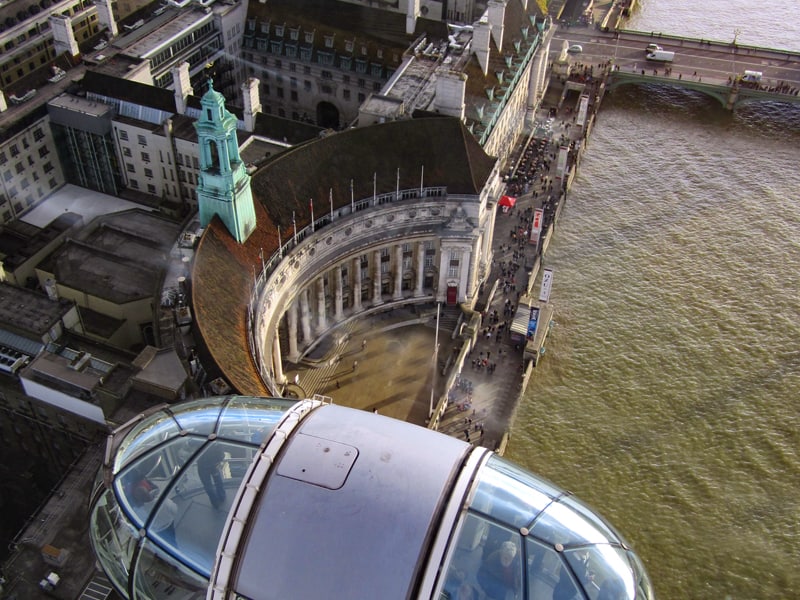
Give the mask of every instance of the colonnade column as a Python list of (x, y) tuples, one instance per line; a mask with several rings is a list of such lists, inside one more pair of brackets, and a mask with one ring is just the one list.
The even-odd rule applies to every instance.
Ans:
[(425, 251), (425, 246), (424, 242), (418, 242), (416, 245), (416, 284), (414, 294), (414, 296), (419, 297), (424, 295), (423, 288), (424, 267)]
[(298, 317), (298, 308), (296, 302), (292, 302), (288, 307), (287, 316), (287, 323), (289, 346), (289, 353), (288, 358), (293, 362), (297, 362), (299, 356), (297, 339)]
[(308, 289), (303, 289), (300, 294), (300, 316), (303, 339), (306, 344), (310, 344), (312, 341), (311, 319), (308, 294), (309, 294)]
[(400, 300), (403, 296), (402, 287), (403, 265), (403, 246), (399, 244), (395, 246), (395, 258), (394, 281), (394, 289), (393, 300)]
[(338, 265), (333, 268), (331, 272), (334, 279), (334, 310), (335, 312), (334, 317), (337, 322), (342, 320), (343, 316), (343, 297), (342, 274), (342, 269), (340, 265)]
[(442, 302), (446, 301), (450, 256), (452, 247), (441, 244), (438, 260), (439, 262), (439, 268), (435, 299), (438, 302)]
[(383, 304), (381, 289), (382, 282), (381, 281), (382, 276), (381, 271), (381, 254), (380, 250), (375, 250), (373, 253), (373, 294), (372, 303), (376, 306)]
[(492, 248), (494, 231), (495, 231), (497, 212), (497, 203), (489, 203), (487, 200), (487, 204), (492, 204), (493, 208), (490, 212), (489, 222), (481, 233), (482, 249), (482, 262), (489, 264), (493, 253)]
[(359, 312), (362, 310), (361, 297), (361, 288), (362, 284), (361, 271), (361, 261), (359, 256), (353, 259), (353, 279), (352, 277), (353, 285), (353, 310)]
[[(465, 294), (472, 299), (477, 292), (481, 267), (486, 264), (487, 256), (483, 255), (481, 251), (481, 239), (477, 237), (473, 240), (471, 255), (469, 258), (469, 263), (470, 267), (467, 280)], [(486, 272), (488, 273), (488, 268)]]
[(321, 276), (316, 279), (317, 307), (317, 331), (320, 332), (324, 331), (327, 327), (324, 280)]
[(275, 380), (277, 383), (281, 384), (285, 383), (285, 376), (282, 369), (282, 363), (280, 343), (277, 327), (273, 333), (272, 354), (272, 363)]

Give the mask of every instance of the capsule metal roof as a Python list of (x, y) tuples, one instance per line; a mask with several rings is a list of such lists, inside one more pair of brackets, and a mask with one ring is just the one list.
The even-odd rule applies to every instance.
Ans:
[[(330, 405), (317, 409), (304, 420), (287, 445), (265, 487), (242, 551), (242, 560), (234, 587), (238, 593), (250, 598), (409, 598), (424, 566), (432, 536), (470, 446), (464, 442), (381, 415)], [(269, 582), (269, 596), (264, 595), (264, 582)]]
[(106, 574), (125, 598), (160, 599), (165, 587), (192, 597), (274, 600), (290, 598), (369, 599), (544, 598), (606, 600), (651, 600), (655, 595), (640, 560), (613, 527), (569, 493), (489, 451), (445, 435), (381, 415), (309, 400), (296, 403), (284, 399), (231, 396), (196, 400), (157, 409), (122, 426), (110, 436), (104, 470), (105, 482), (93, 495), (91, 541)]

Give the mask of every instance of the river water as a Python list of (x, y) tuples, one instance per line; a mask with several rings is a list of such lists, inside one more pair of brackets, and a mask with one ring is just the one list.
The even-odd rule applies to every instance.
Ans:
[[(670, 89), (627, 87), (605, 98), (581, 168), (544, 263), (555, 270), (551, 300), (556, 306), (555, 326), (518, 413), (507, 456), (577, 494), (612, 522), (642, 557), (661, 600), (800, 598), (800, 168), (800, 107), (758, 104), (731, 116), (710, 98)], [(629, 28), (731, 41), (736, 29), (740, 43), (800, 50), (800, 29), (797, 0), (771, 0), (766, 8), (747, 0), (645, 0), (630, 22)]]

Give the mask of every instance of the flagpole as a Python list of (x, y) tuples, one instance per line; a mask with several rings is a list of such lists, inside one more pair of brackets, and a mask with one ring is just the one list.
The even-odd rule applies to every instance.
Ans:
[(333, 220), (333, 203), (332, 192), (332, 188), (329, 188), (329, 192), (330, 212), (330, 217), (331, 223)]
[(429, 412), (428, 419), (432, 417), (434, 410), (434, 395), (435, 383), (438, 359), (438, 353), (439, 345), (438, 341), (439, 329), (439, 316), (441, 304), (437, 302), (437, 316), (436, 325), (435, 342), (433, 360), (433, 369), (429, 407)]
[(295, 211), (293, 211), (292, 216), (292, 220), (294, 233), (294, 237), (293, 237), (295, 245), (297, 244), (297, 232), (295, 216)]
[(424, 172), (424, 165), (422, 165), (421, 168), (420, 190), (420, 195), (421, 197), (423, 192)]
[(396, 200), (399, 200), (399, 195), (400, 175), (400, 170), (398, 166), (397, 170), (396, 185)]
[(351, 213), (355, 213), (354, 200), (354, 193), (353, 182), (352, 178), (350, 182), (351, 198)]
[(377, 199), (377, 174), (378, 173), (374, 172), (373, 179), (373, 203), (375, 203)]
[(276, 226), (279, 242), (279, 255), (281, 259), (283, 256), (282, 244), (281, 237), (280, 226)]
[(314, 215), (313, 202), (313, 198), (310, 199), (310, 203), (311, 221), (312, 233), (315, 232), (315, 225), (314, 220), (315, 222)]

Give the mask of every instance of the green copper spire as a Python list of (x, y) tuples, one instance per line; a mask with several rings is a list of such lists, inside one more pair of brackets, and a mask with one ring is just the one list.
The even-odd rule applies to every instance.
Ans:
[(218, 215), (230, 233), (239, 243), (243, 243), (255, 229), (256, 221), (249, 176), (239, 154), (236, 128), (237, 118), (226, 109), (224, 96), (213, 88), (213, 81), (209, 79), (208, 90), (201, 99), (201, 116), (194, 125), (198, 135), (200, 174), (197, 189), (201, 227), (207, 226), (214, 216)]

